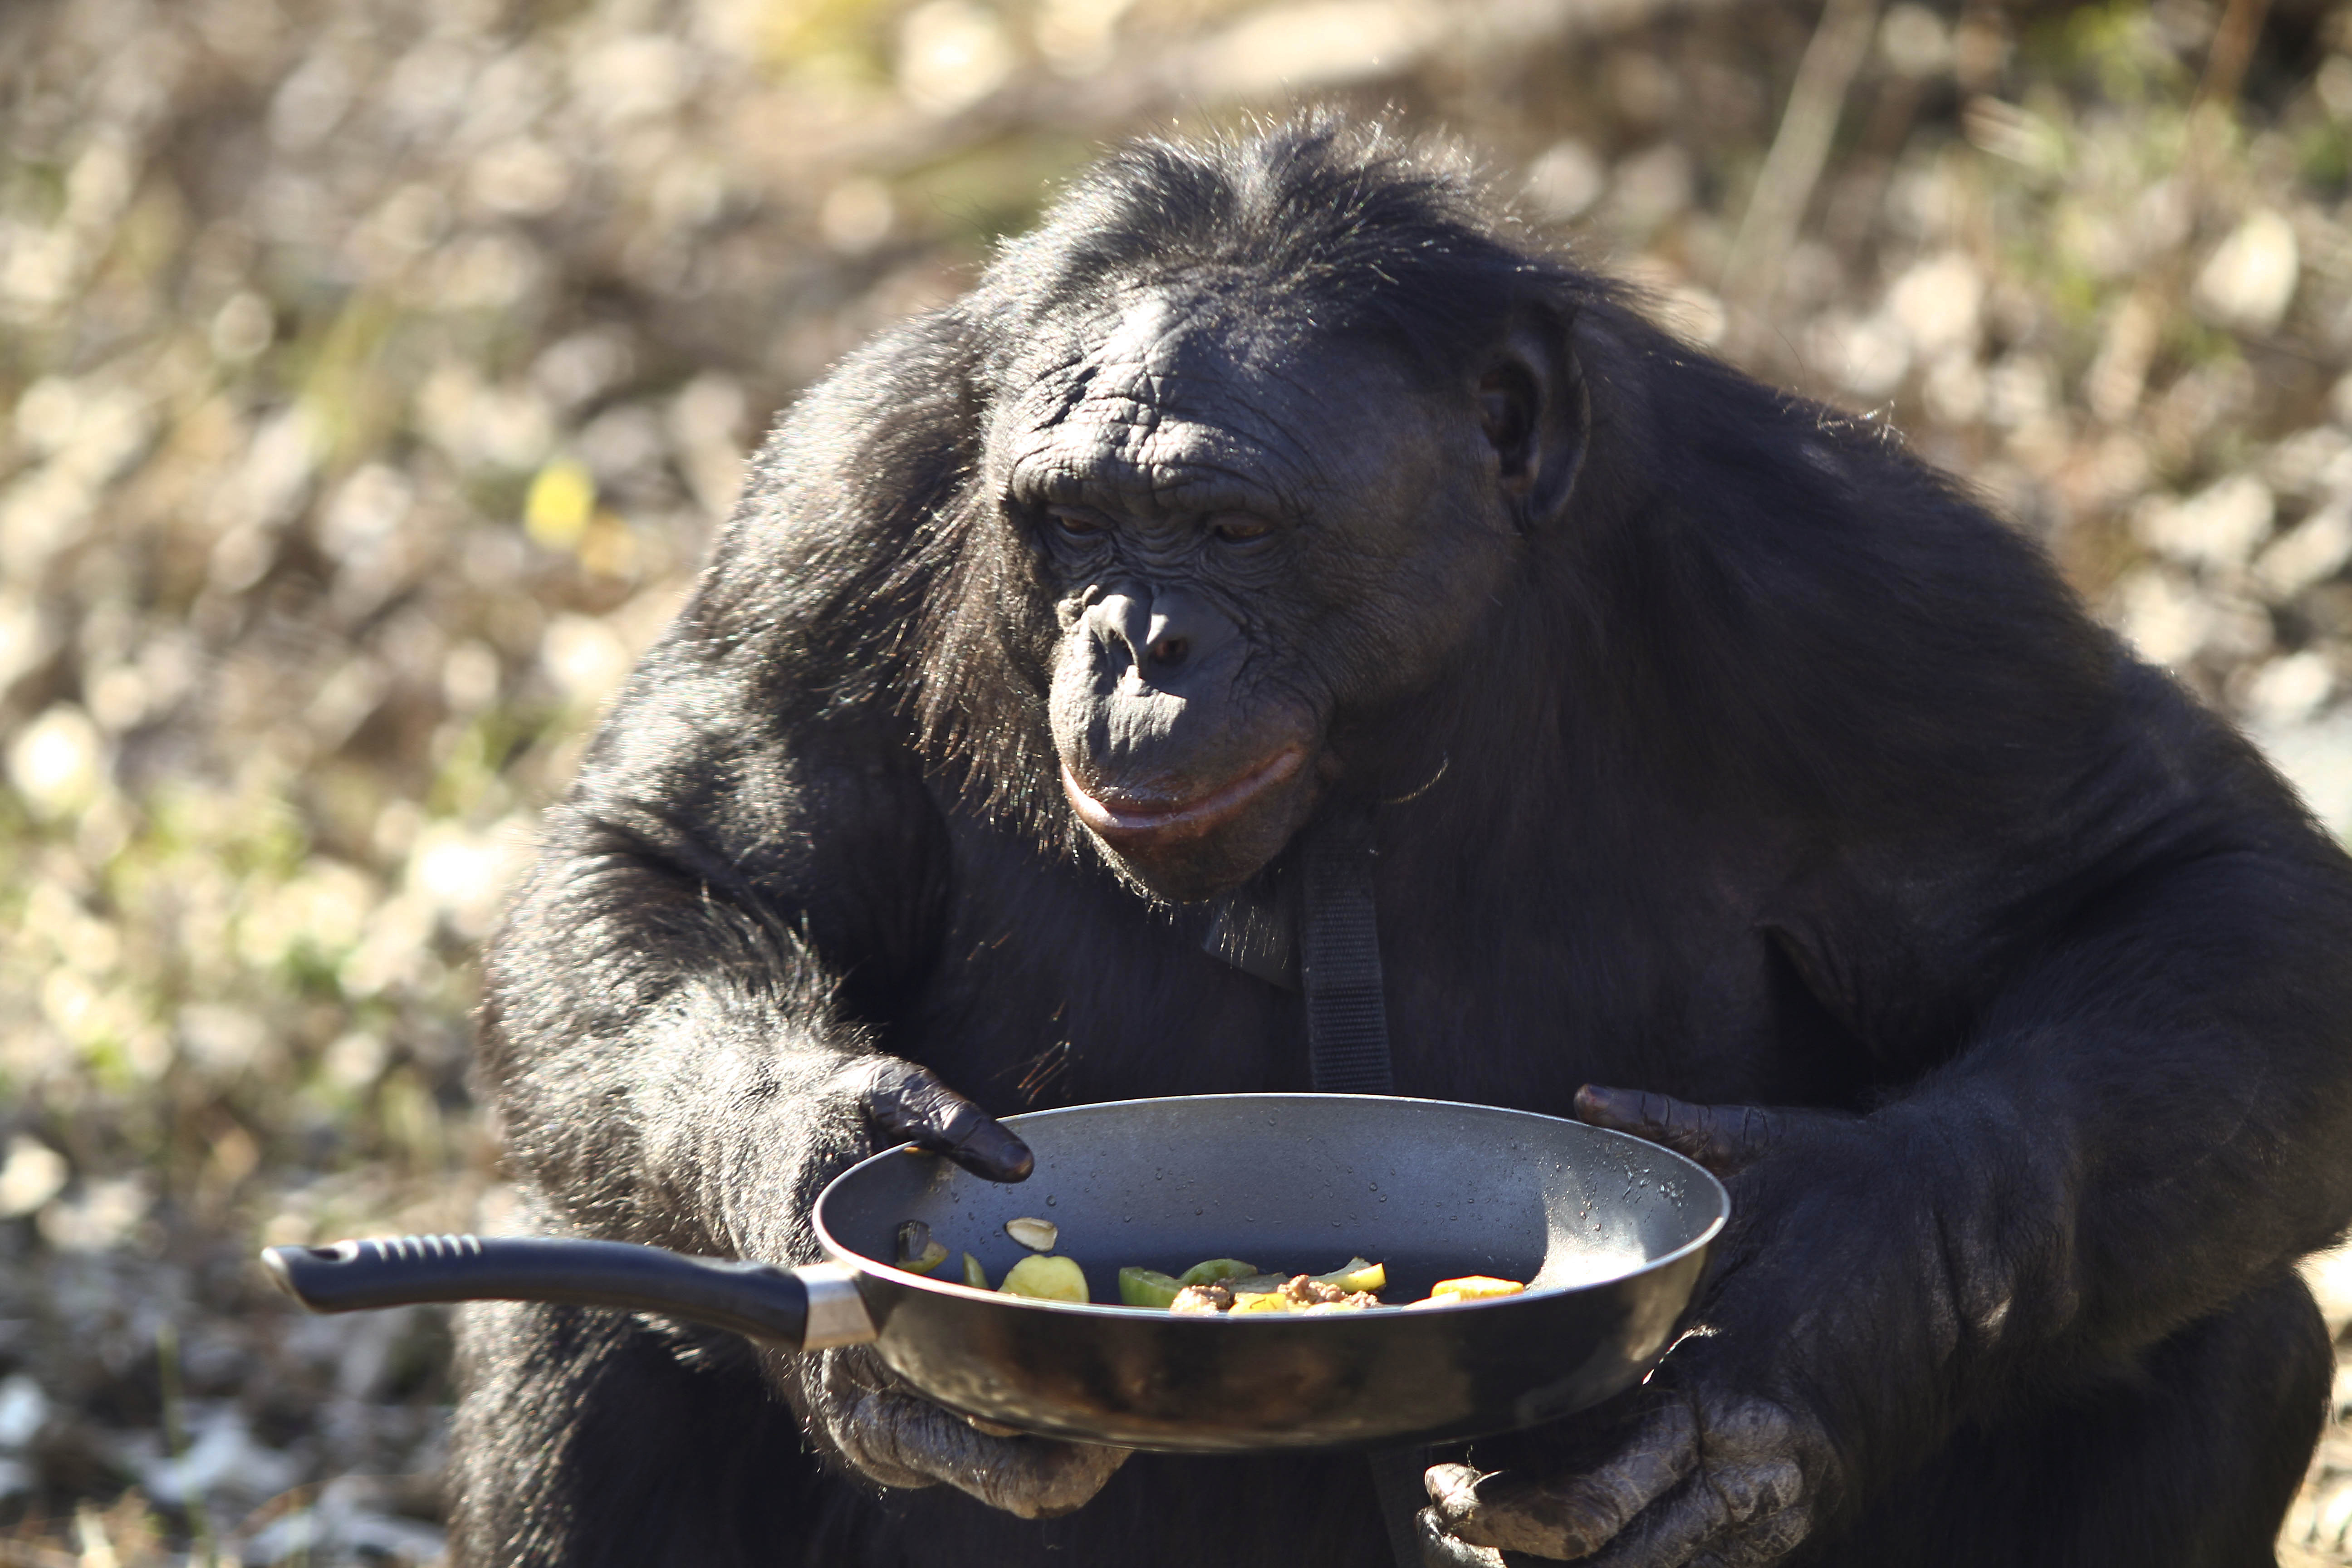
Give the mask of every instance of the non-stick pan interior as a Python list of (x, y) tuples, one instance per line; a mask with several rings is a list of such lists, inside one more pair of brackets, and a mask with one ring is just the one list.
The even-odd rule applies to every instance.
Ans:
[(1097, 1302), (1116, 1302), (1116, 1270), (1132, 1264), (1174, 1272), (1207, 1258), (1235, 1257), (1274, 1272), (1323, 1272), (1357, 1255), (1389, 1266), (1389, 1301), (1412, 1300), (1439, 1278), (1482, 1273), (1549, 1288), (1594, 1284), (1636, 1271), (1701, 1240), (1723, 1215), (1722, 1190), (1688, 1164), (1641, 1141), (1580, 1124), (1493, 1108), (1387, 1097), (1244, 1095), (1079, 1106), (1007, 1119), (1037, 1155), (1035, 1173), (1019, 1185), (989, 1183), (927, 1155), (877, 1160), (828, 1192), (817, 1217), (837, 1244), (872, 1259), (891, 1260), (900, 1223), (919, 1218), (950, 1254), (939, 1277), (954, 1279), (956, 1255), (970, 1250), (996, 1280), (1026, 1252), (1003, 1227), (1019, 1215), (1052, 1220), (1061, 1230), (1055, 1250), (1081, 1263)]

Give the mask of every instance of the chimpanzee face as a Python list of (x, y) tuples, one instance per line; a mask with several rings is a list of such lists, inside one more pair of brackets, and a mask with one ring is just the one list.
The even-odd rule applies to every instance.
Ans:
[(1069, 807), (1120, 869), (1150, 894), (1176, 902), (1211, 897), (1244, 880), (1281, 850), (1346, 764), (1328, 744), (1335, 716), (1372, 710), (1426, 684), (1474, 628), (1522, 547), (1517, 496), (1537, 411), (1524, 374), (1480, 366), (1454, 385), (1432, 384), (1375, 342), (1318, 333), (1309, 322), (1257, 319), (1207, 288), (1140, 289), (1036, 352), (1026, 387), (998, 405), (987, 466), (1016, 524), (1032, 542), (1060, 625), (1051, 663), (1050, 723)]

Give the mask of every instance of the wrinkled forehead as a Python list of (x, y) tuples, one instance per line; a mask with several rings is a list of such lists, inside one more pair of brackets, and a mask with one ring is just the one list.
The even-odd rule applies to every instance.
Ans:
[(1112, 506), (1139, 512), (1282, 510), (1304, 504), (1337, 473), (1355, 468), (1348, 434), (1363, 426), (1366, 406), (1402, 394), (1402, 382), (1376, 353), (1323, 332), (1294, 314), (1261, 312), (1202, 291), (1134, 292), (1038, 346), (1025, 387), (1000, 409), (994, 441), (1009, 489), (1020, 501)]

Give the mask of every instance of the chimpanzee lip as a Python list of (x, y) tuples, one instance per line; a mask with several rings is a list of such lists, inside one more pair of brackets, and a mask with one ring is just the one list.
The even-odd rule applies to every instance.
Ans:
[(1296, 775), (1307, 758), (1307, 749), (1294, 742), (1241, 775), (1202, 795), (1174, 802), (1120, 795), (1106, 801), (1083, 787), (1066, 762), (1062, 768), (1062, 785), (1075, 811), (1087, 826), (1110, 843), (1173, 837), (1193, 837), (1209, 832), (1241, 814), (1260, 795)]

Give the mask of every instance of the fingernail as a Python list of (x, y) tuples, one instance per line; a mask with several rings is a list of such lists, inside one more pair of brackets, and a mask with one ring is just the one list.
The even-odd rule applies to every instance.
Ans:
[(1619, 1091), (1601, 1086), (1588, 1084), (1578, 1089), (1574, 1101), (1574, 1108), (1578, 1117), (1590, 1121), (1600, 1119), (1623, 1119), (1626, 1113), (1622, 1101), (1624, 1097)]
[(1433, 1502), (1441, 1509), (1455, 1514), (1465, 1511), (1475, 1503), (1478, 1472), (1470, 1467), (1455, 1464), (1433, 1466), (1423, 1474), (1424, 1488)]
[(1020, 1140), (993, 1123), (987, 1123), (960, 1148), (950, 1152), (950, 1159), (985, 1179), (1002, 1183), (1017, 1183), (1026, 1179), (1034, 1170), (1034, 1154)]

